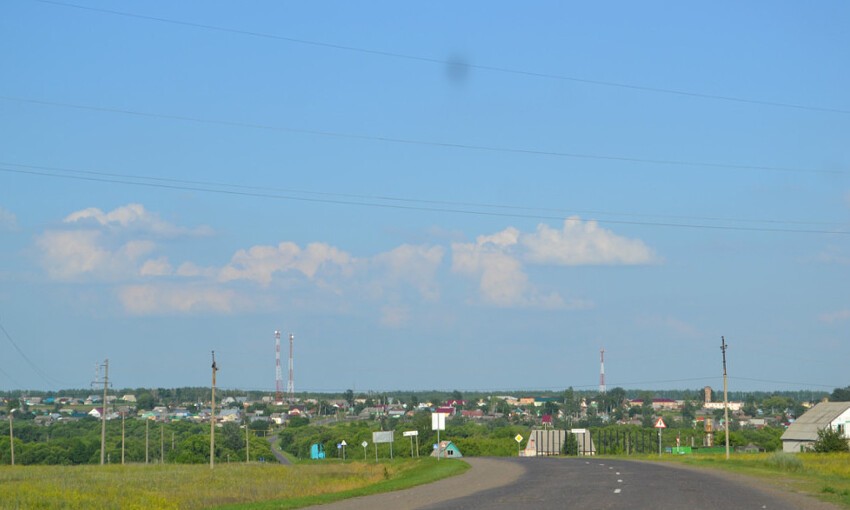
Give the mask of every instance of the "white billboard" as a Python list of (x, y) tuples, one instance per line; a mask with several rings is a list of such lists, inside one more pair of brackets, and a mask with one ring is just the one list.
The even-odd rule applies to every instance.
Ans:
[(378, 431), (373, 433), (373, 443), (377, 444), (384, 443), (392, 443), (394, 440), (394, 431)]

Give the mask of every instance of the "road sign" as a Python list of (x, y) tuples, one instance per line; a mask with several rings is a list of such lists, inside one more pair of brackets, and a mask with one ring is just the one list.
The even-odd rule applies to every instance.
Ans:
[(344, 439), (341, 443), (340, 442), (341, 446), (347, 446), (347, 444), (345, 440)]
[(517, 434), (514, 439), (519, 443), (522, 441), (523, 437), (522, 435), (518, 434)]
[(432, 413), (432, 430), (440, 431), (441, 430), (445, 430), (446, 413)]
[(414, 430), (412, 431), (404, 431), (403, 433), (403, 437), (413, 437), (418, 436), (418, 430)]
[(376, 431), (372, 433), (373, 443), (392, 443), (394, 440), (394, 431)]
[(656, 428), (661, 429), (666, 428), (666, 424), (664, 423), (663, 418), (659, 417), (654, 426)]
[(368, 446), (368, 442), (367, 441), (363, 441), (361, 444), (362, 447), (366, 448)]

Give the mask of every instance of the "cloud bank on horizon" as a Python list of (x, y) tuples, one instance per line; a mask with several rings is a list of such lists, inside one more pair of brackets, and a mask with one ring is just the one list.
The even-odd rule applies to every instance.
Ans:
[(61, 222), (38, 235), (35, 242), (45, 276), (52, 280), (78, 283), (97, 282), (111, 286), (125, 313), (137, 315), (159, 315), (245, 312), (268, 307), (276, 295), (294, 287), (317, 294), (352, 300), (366, 297), (386, 313), (375, 319), (379, 325), (399, 327), (411, 315), (410, 303), (438, 301), (443, 295), (441, 281), (456, 275), (473, 285), (464, 303), (503, 308), (584, 309), (594, 305), (582, 297), (565, 298), (558, 290), (540, 291), (540, 283), (529, 280), (527, 266), (590, 266), (662, 264), (662, 259), (641, 240), (621, 236), (592, 222), (569, 216), (558, 229), (542, 223), (531, 233), (509, 226), (500, 232), (478, 235), (473, 242), (453, 242), (446, 246), (438, 244), (403, 245), (366, 257), (356, 257), (340, 247), (317, 241), (302, 246), (283, 239), (276, 245), (255, 245), (236, 250), (230, 259), (217, 266), (204, 266), (181, 257), (167, 242), (179, 238), (194, 238), (216, 235), (210, 226), (184, 227), (169, 222), (140, 204), (127, 204), (106, 212), (96, 207), (70, 212)]

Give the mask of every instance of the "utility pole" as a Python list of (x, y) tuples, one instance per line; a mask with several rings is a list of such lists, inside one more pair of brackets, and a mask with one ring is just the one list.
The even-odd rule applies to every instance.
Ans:
[(164, 424), (160, 422), (161, 436), (161, 450), (160, 463), (164, 465)]
[(210, 469), (214, 469), (215, 441), (215, 397), (216, 377), (217, 367), (215, 359), (214, 351), (212, 351), (212, 390), (211, 407), (210, 428), (211, 432), (210, 445)]
[[(101, 446), (100, 465), (106, 465), (106, 443), (105, 439), (106, 435), (106, 418), (107, 410), (108, 384), (108, 372), (109, 362), (107, 358), (102, 366), (104, 368), (103, 385), (103, 393), (101, 419), (102, 424), (101, 431)], [(92, 384), (100, 382), (96, 381)]]
[(13, 415), (14, 409), (9, 409), (9, 424), (10, 442), (11, 464), (13, 467), (15, 463), (14, 443), (13, 422)]
[(121, 464), (124, 465), (125, 463), (125, 413), (123, 412), (121, 413), (122, 419), (122, 445)]
[(145, 422), (146, 425), (145, 430), (145, 464), (149, 464), (149, 427), (150, 419), (146, 419)]
[(729, 436), (730, 428), (728, 410), (727, 373), (726, 362), (726, 353), (727, 345), (725, 342), (725, 337), (721, 336), (722, 342), (721, 347), (723, 363), (723, 376), (724, 398), (725, 443), (725, 454), (727, 461), (730, 457), (730, 441)]

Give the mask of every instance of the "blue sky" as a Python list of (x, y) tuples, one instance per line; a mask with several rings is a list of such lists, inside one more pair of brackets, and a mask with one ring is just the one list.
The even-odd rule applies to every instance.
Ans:
[(97, 363), (110, 359), (110, 378), (116, 387), (207, 386), (210, 351), (215, 349), (222, 387), (275, 390), (274, 330), (295, 334), (295, 390), (531, 389), (596, 388), (600, 348), (605, 348), (608, 386), (659, 388), (721, 387), (720, 336), (728, 340), (731, 390), (828, 389), (848, 385), (850, 316), (850, 39), (847, 2), (714, 2), (710, 4), (507, 2), (252, 2), (238, 7), (222, 2), (114, 2), (11, 0), (0, 5), (0, 365), (0, 389), (88, 387)]

